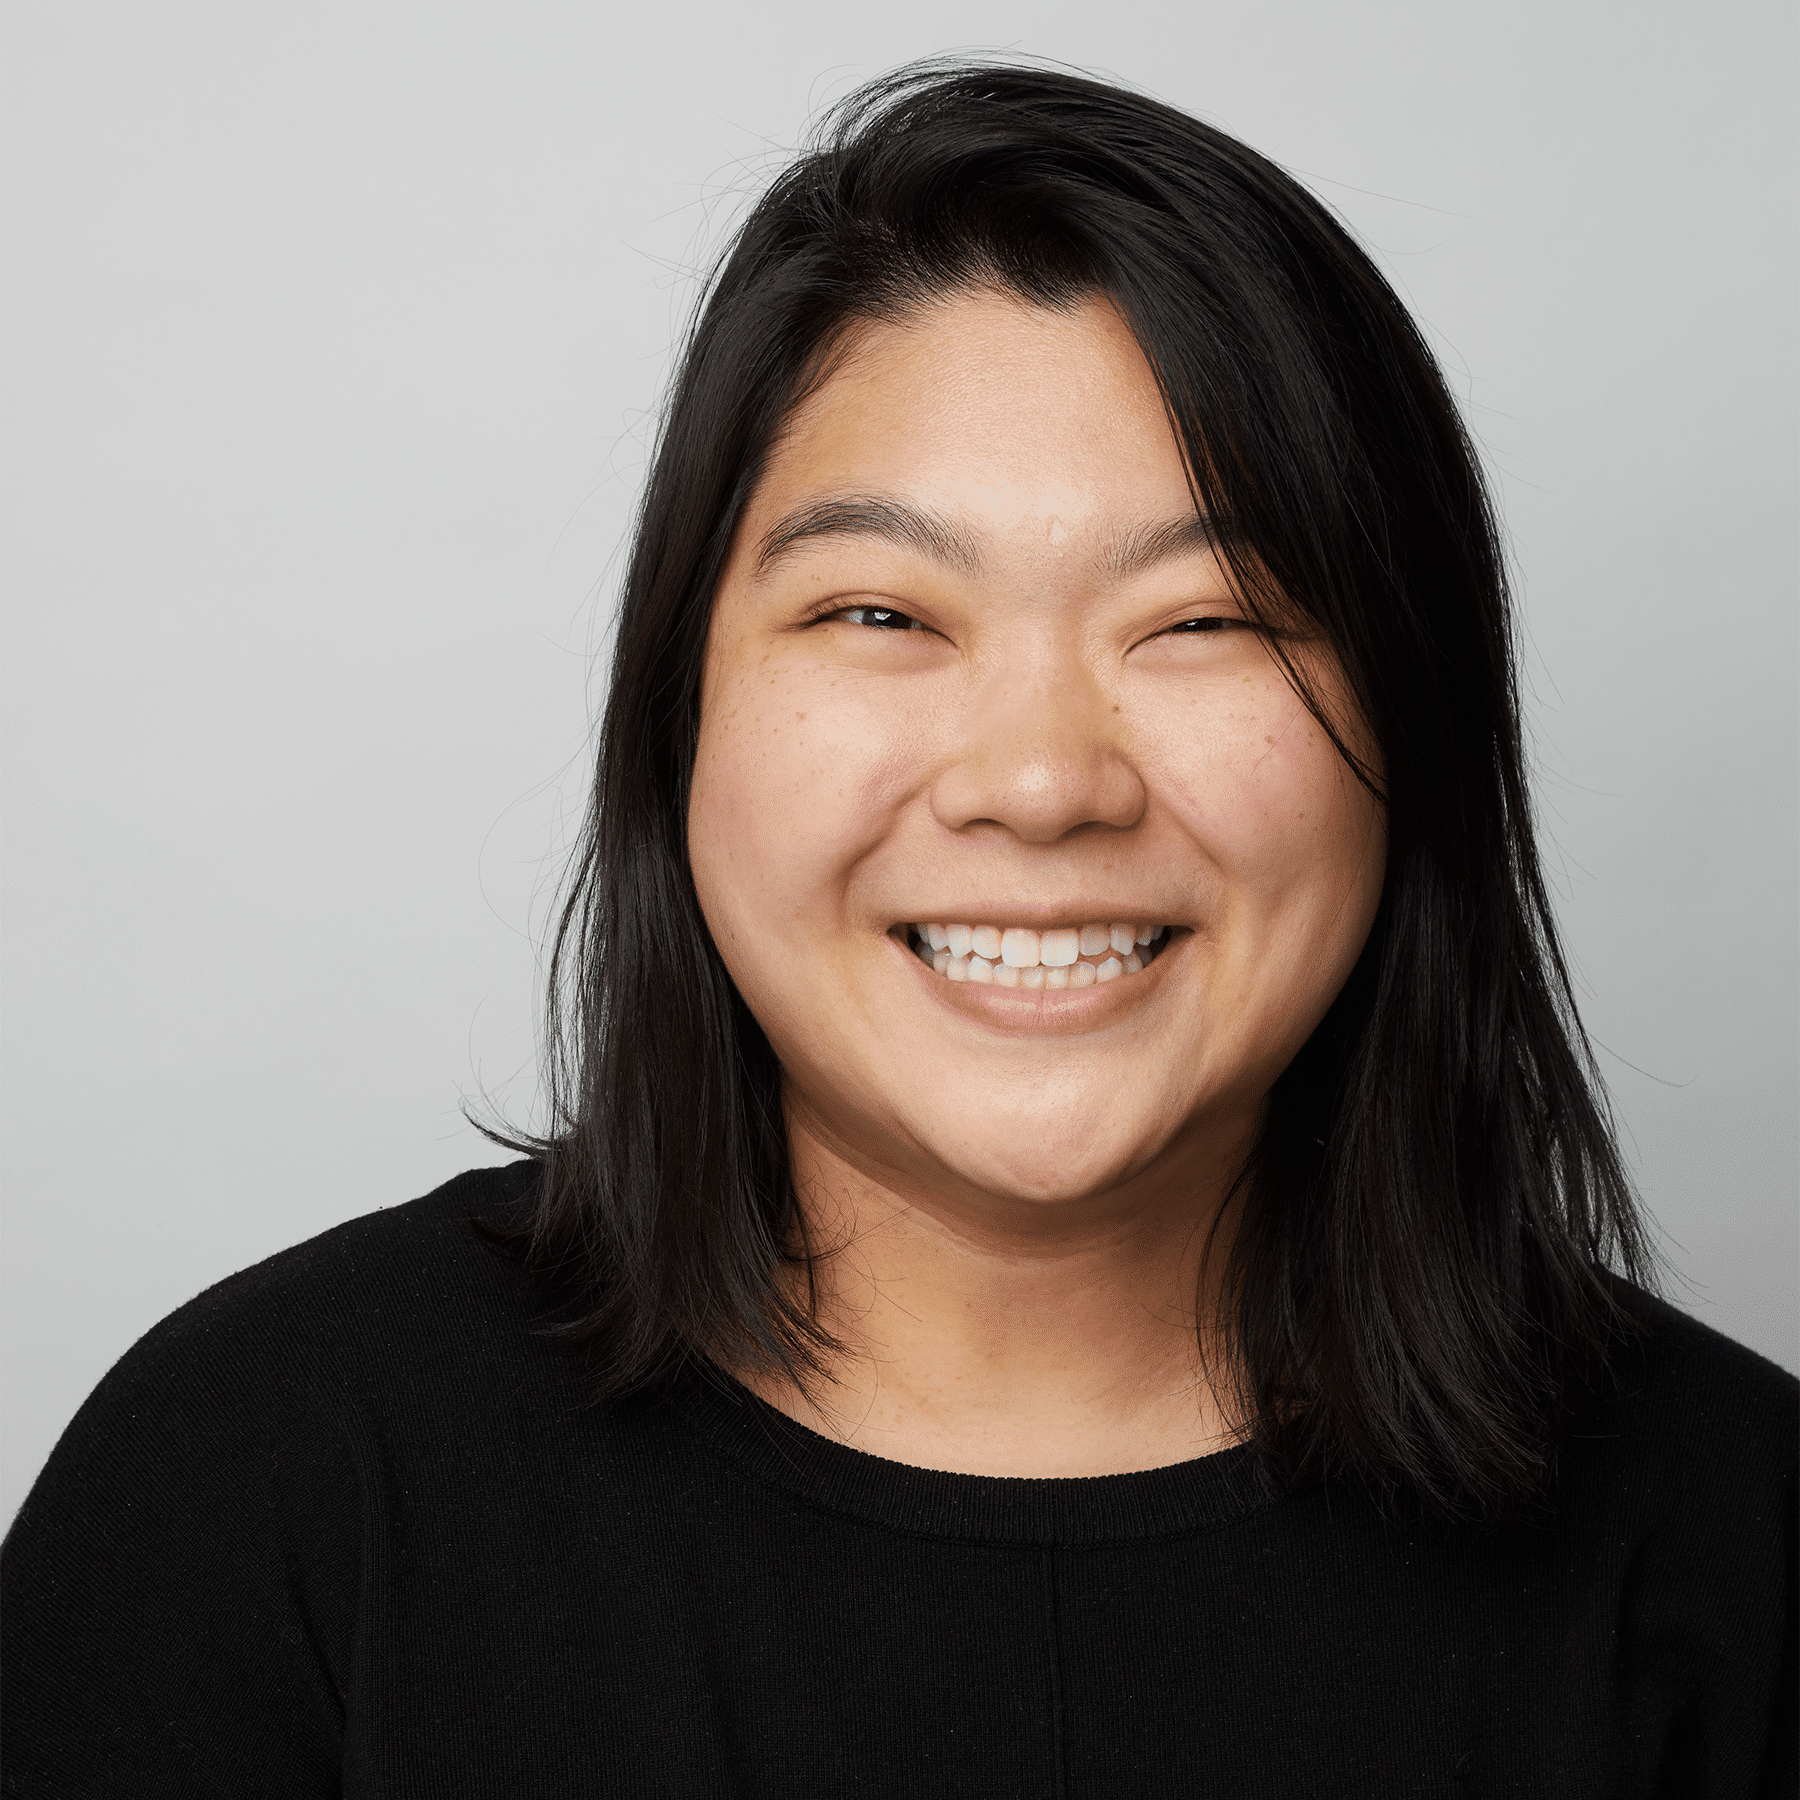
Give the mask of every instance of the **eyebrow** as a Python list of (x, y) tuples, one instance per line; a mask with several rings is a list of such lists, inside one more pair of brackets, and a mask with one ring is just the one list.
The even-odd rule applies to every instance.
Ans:
[(765, 534), (757, 550), (756, 574), (760, 577), (796, 545), (804, 541), (837, 536), (873, 537), (916, 550), (965, 574), (976, 575), (983, 561), (972, 535), (951, 522), (898, 499), (881, 496), (849, 496), (810, 503), (787, 514)]
[(1138, 574), (1160, 563), (1197, 551), (1209, 551), (1218, 548), (1224, 535), (1215, 521), (1207, 515), (1197, 512), (1187, 516), (1136, 529), (1109, 545), (1101, 561), (1113, 576), (1124, 577)]
[[(949, 520), (893, 496), (865, 495), (837, 497), (805, 504), (784, 515), (764, 536), (758, 546), (755, 573), (760, 578), (801, 542), (840, 536), (870, 537), (916, 550), (968, 576), (979, 575), (983, 561), (977, 541), (968, 531)], [(1107, 547), (1100, 560), (1109, 574), (1123, 578), (1192, 552), (1217, 548), (1223, 535), (1214, 520), (1199, 512), (1130, 531)]]

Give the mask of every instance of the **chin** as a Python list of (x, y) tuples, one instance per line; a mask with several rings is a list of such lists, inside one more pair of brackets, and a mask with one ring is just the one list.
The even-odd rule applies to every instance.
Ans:
[[(982, 1146), (965, 1140), (940, 1152), (941, 1160), (972, 1186), (1002, 1199), (1049, 1207), (1075, 1203), (1118, 1187), (1151, 1160), (1141, 1138), (1122, 1145), (1096, 1144), (1091, 1132), (1077, 1142), (1043, 1132), (1023, 1147), (1015, 1143)], [(1018, 1136), (1029, 1137), (1029, 1127), (1020, 1127)]]

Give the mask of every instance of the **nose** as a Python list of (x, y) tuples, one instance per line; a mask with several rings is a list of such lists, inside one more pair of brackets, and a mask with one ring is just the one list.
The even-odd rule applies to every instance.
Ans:
[(1088, 825), (1127, 829), (1141, 819), (1146, 803), (1145, 787), (1126, 746), (1120, 713), (1095, 675), (1076, 657), (1051, 655), (1029, 668), (1016, 656), (971, 686), (954, 751), (932, 786), (932, 808), (940, 823), (955, 831), (991, 824), (1029, 843), (1052, 843)]

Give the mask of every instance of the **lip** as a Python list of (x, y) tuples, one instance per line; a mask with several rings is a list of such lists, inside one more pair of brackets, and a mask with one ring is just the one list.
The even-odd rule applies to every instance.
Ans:
[(1182, 928), (1173, 923), (1171, 914), (1109, 902), (1076, 907), (1060, 906), (1053, 912), (1039, 904), (1024, 904), (1001, 911), (989, 906), (920, 912), (890, 926), (889, 934), (906, 932), (914, 922), (928, 920), (944, 923), (993, 924), (999, 929), (1019, 927), (1041, 932), (1101, 921), (1133, 921), (1140, 925), (1166, 925), (1172, 934)]
[[(902, 926), (887, 934), (890, 943), (929, 997), (965, 1018), (1013, 1036), (1073, 1035), (1101, 1029), (1151, 1001), (1159, 990), (1165, 964), (1180, 957), (1192, 932), (1178, 927), (1171, 928), (1169, 941), (1156, 958), (1137, 974), (1083, 988), (1056, 991), (1019, 989), (951, 981), (929, 969), (896, 933), (907, 929)], [(1008, 923), (1025, 923), (1014, 915)]]

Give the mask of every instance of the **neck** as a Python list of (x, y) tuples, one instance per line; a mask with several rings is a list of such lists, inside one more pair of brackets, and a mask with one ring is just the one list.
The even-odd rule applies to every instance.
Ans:
[(743, 1376), (753, 1391), (808, 1427), (873, 1454), (922, 1467), (1011, 1476), (1083, 1476), (1159, 1467), (1211, 1453), (1235, 1440), (1203, 1374), (1199, 1323), (1229, 1249), (1229, 1216), (1206, 1245), (1249, 1138), (1240, 1130), (1226, 1153), (1182, 1159), (1181, 1180), (1141, 1181), (1107, 1194), (1055, 1202), (952, 1203), (858, 1164), (801, 1119), (790, 1118), (790, 1157), (813, 1269), (819, 1323), (844, 1346), (807, 1395), (767, 1376)]

